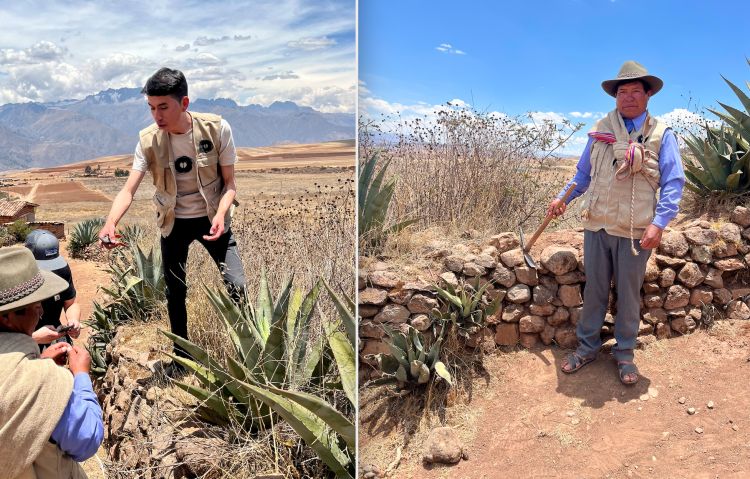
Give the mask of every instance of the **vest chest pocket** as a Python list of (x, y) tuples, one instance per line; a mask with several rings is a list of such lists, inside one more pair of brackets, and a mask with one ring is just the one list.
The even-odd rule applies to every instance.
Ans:
[(211, 152), (198, 154), (196, 161), (198, 176), (202, 186), (204, 187), (211, 184), (219, 178), (219, 171), (218, 154), (213, 151)]

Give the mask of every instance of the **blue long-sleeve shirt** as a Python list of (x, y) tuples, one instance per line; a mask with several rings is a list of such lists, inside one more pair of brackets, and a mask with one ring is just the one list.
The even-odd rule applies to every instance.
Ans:
[(89, 377), (87, 373), (77, 373), (74, 378), (73, 390), (67, 405), (57, 425), (51, 434), (51, 438), (61, 450), (69, 455), (76, 461), (81, 462), (93, 456), (102, 442), (104, 431), (102, 419), (102, 412)]
[[(685, 181), (684, 171), (675, 134), (671, 129), (667, 129), (663, 135), (659, 155), (660, 185), (660, 193), (652, 223), (662, 229), (677, 215)], [(572, 183), (576, 182), (576, 187), (569, 198), (567, 203), (580, 196), (588, 189), (591, 179), (591, 147), (593, 139), (589, 138), (588, 142), (577, 164), (577, 172), (573, 179), (569, 181), (557, 197), (562, 198)], [(640, 129), (647, 115), (647, 111), (633, 119), (624, 119), (625, 125), (629, 131), (633, 128)]]

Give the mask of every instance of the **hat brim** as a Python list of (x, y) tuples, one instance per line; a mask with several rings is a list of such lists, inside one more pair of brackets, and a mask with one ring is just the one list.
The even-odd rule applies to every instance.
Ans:
[(67, 289), (69, 285), (66, 281), (55, 274), (44, 270), (40, 270), (43, 280), (43, 284), (35, 291), (27, 296), (13, 302), (0, 305), (0, 313), (20, 308), (38, 302), (42, 301), (55, 295)]
[(663, 86), (663, 81), (658, 77), (651, 75), (645, 75), (640, 77), (626, 78), (607, 80), (603, 81), (601, 85), (604, 91), (612, 97), (616, 97), (616, 92), (618, 84), (632, 81), (641, 80), (647, 83), (652, 96), (659, 92)]
[(38, 267), (42, 270), (50, 271), (54, 271), (62, 268), (68, 265), (65, 259), (61, 256), (48, 260), (36, 260)]

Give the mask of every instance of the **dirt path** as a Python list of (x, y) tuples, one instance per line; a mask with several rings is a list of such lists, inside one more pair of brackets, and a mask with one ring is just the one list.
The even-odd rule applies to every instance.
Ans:
[[(81, 322), (87, 320), (92, 312), (92, 304), (94, 300), (99, 298), (98, 287), (107, 284), (109, 280), (103, 264), (91, 261), (86, 261), (70, 258), (67, 252), (67, 241), (60, 241), (60, 252), (69, 264), (76, 289), (76, 297), (81, 310)], [(106, 479), (101, 461), (106, 460), (106, 451), (101, 447), (96, 455), (83, 463), (84, 469), (90, 479)], [(73, 343), (80, 345), (85, 345), (90, 333), (90, 328), (84, 327), (79, 337)]]
[[(424, 466), (421, 462), (421, 449), (429, 429), (423, 426), (415, 435), (405, 434), (403, 424), (395, 424), (383, 414), (383, 399), (370, 401), (375, 395), (367, 391), (361, 396), (360, 465), (374, 463), (382, 469), (393, 459), (396, 447), (408, 442), (401, 465), (392, 477), (415, 478), (622, 478), (750, 478), (750, 397), (747, 393), (750, 382), (750, 322), (722, 323), (711, 334), (701, 331), (689, 336), (654, 343), (635, 355), (643, 377), (634, 388), (622, 387), (616, 376), (616, 368), (609, 355), (601, 354), (598, 360), (570, 377), (559, 370), (565, 352), (557, 348), (494, 354), (485, 358), (486, 376), (473, 381), (472, 400), (445, 410), (445, 423), (456, 428), (468, 447), (469, 460), (454, 466)], [(693, 416), (687, 413), (689, 406), (698, 410)], [(711, 410), (706, 406), (710, 400), (714, 405)]]

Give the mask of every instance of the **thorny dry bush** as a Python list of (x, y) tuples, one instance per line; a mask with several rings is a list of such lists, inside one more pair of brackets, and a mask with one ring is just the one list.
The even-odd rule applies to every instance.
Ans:
[(395, 221), (407, 218), (419, 218), (418, 228), (425, 229), (437, 226), (448, 231), (478, 230), (482, 232), (516, 230), (521, 223), (526, 229), (535, 227), (542, 220), (549, 201), (558, 193), (561, 180), (554, 170), (555, 154), (582, 125), (569, 123), (557, 124), (551, 121), (534, 122), (530, 117), (512, 117), (494, 113), (485, 113), (467, 108), (449, 107), (438, 112), (435, 121), (419, 118), (411, 120), (385, 118), (379, 121), (360, 119), (359, 140), (360, 162), (378, 150), (383, 158), (393, 158), (387, 174), (397, 176), (397, 187), (392, 200), (390, 213)]

